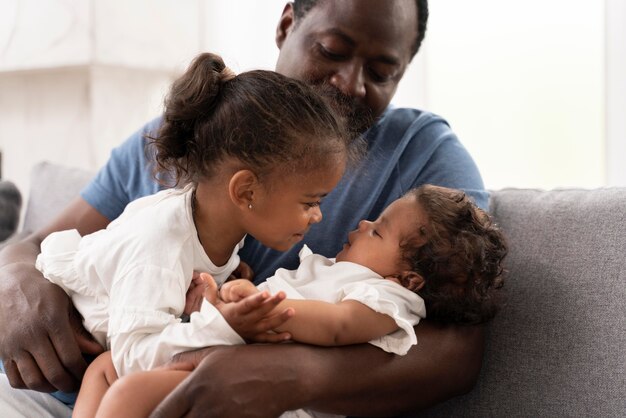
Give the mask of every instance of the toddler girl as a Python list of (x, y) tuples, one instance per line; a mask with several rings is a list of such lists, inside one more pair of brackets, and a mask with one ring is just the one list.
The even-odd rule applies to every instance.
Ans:
[[(268, 315), (283, 295), (269, 297), (267, 292), (251, 297), (247, 303), (219, 311), (208, 302), (184, 324), (179, 319), (185, 308), (185, 297), (195, 271), (208, 272), (221, 285), (239, 265), (238, 251), (247, 233), (269, 247), (283, 252), (300, 241), (311, 225), (322, 220), (319, 204), (341, 178), (347, 160), (349, 137), (342, 122), (323, 97), (306, 84), (269, 71), (251, 71), (235, 76), (215, 54), (202, 54), (196, 58), (182, 77), (175, 81), (166, 100), (162, 126), (152, 140), (158, 178), (178, 186), (130, 203), (122, 215), (104, 230), (82, 237), (74, 230), (53, 233), (43, 241), (36, 265), (46, 278), (65, 290), (84, 319), (85, 328), (110, 352), (103, 355), (112, 359), (114, 372), (96, 377), (97, 390), (104, 391), (113, 380), (135, 371), (152, 369), (166, 362), (176, 353), (210, 345), (243, 343), (245, 338), (275, 341), (284, 339), (288, 334), (268, 334), (266, 329), (284, 320), (285, 314)], [(94, 404), (86, 409), (74, 411), (76, 415), (94, 416)]]

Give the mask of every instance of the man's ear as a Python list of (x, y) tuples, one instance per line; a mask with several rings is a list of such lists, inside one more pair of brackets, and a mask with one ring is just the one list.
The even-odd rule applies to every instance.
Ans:
[(259, 183), (257, 176), (251, 170), (238, 170), (231, 178), (228, 185), (230, 199), (234, 205), (242, 209), (248, 210), (252, 204), (255, 197), (255, 193), (258, 191)]
[(293, 6), (294, 5), (290, 2), (285, 5), (276, 30), (276, 35), (275, 40), (277, 45), (280, 50), (284, 42), (292, 28), (295, 22), (294, 17)]
[(402, 286), (414, 292), (419, 291), (423, 287), (425, 283), (425, 279), (419, 274), (413, 271), (404, 271), (399, 274), (399, 279)]

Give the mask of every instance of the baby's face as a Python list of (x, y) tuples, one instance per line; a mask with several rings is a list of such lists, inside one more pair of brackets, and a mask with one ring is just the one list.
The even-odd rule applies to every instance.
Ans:
[(348, 241), (336, 257), (336, 261), (350, 261), (367, 267), (384, 277), (398, 274), (407, 268), (401, 265), (401, 250), (400, 246), (406, 238), (413, 235), (422, 226), (426, 225), (427, 217), (422, 207), (418, 204), (412, 195), (398, 199), (385, 209), (378, 219), (373, 222), (363, 220), (359, 223), (358, 228), (348, 234)]

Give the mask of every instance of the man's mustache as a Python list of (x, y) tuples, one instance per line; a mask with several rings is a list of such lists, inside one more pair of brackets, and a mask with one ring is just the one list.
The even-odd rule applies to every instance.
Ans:
[(340, 116), (346, 119), (348, 130), (357, 136), (363, 134), (366, 130), (370, 128), (374, 121), (371, 109), (357, 99), (345, 94), (335, 87), (325, 82), (315, 84), (316, 89), (325, 97), (330, 100), (332, 107), (338, 112)]

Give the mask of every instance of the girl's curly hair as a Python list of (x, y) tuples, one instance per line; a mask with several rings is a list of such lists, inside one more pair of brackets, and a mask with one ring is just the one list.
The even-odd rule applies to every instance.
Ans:
[(417, 293), (425, 300), (428, 318), (439, 321), (467, 324), (476, 324), (485, 322), (494, 317), (500, 307), (505, 273), (502, 263), (508, 251), (508, 247), (504, 235), (487, 213), (475, 205), (463, 191), (429, 185), (425, 185), (407, 192), (407, 196), (412, 196), (425, 212), (428, 219), (428, 223), (402, 245), (402, 257), (415, 271), (423, 276), (425, 284)]
[(245, 72), (235, 76), (225, 65), (220, 56), (205, 52), (196, 57), (183, 75), (174, 82), (166, 99), (162, 124), (156, 136), (148, 138), (155, 154), (157, 176), (179, 185), (208, 178), (215, 174), (220, 162), (228, 158), (233, 158), (262, 177), (277, 168), (291, 172), (304, 172), (331, 167), (349, 158), (348, 146), (352, 139), (341, 116), (336, 113), (328, 100), (310, 86), (272, 71), (257, 70)]

